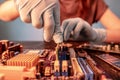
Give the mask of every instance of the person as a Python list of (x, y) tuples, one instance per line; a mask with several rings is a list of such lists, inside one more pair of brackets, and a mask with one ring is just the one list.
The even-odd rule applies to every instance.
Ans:
[[(52, 31), (52, 34), (56, 32), (58, 30), (57, 34), (59, 32), (61, 37), (63, 34), (63, 40), (66, 41), (70, 39), (76, 41), (83, 41), (102, 42), (120, 42), (120, 37), (119, 33), (120, 29), (120, 20), (110, 9), (105, 3), (104, 0), (58, 0), (35, 0), (35, 2), (31, 1), (33, 0), (26, 1), (28, 0), (15, 0), (15, 4), (17, 5), (17, 9), (12, 5), (10, 4), (14, 4), (14, 1), (8, 1), (10, 2), (5, 4), (1, 6), (0, 7), (0, 19), (4, 20), (5, 21), (10, 21), (20, 16), (23, 21), (26, 22), (30, 22), (29, 18), (30, 19), (33, 21), (31, 23), (35, 26), (44, 26), (44, 28), (46, 27), (44, 24), (47, 23), (45, 24), (49, 23), (49, 25), (47, 28), (48, 30), (52, 30), (44, 33), (51, 33)], [(104, 25), (105, 29), (96, 29), (91, 27), (92, 24), (99, 21)], [(56, 25), (58, 23), (57, 29), (55, 31), (53, 30), (57, 27), (56, 26), (51, 28), (50, 26), (53, 26), (53, 22)], [(35, 16), (39, 18), (36, 21), (33, 16), (32, 18), (31, 16), (33, 15), (37, 15)], [(58, 41), (55, 37), (56, 41), (62, 42), (62, 36)], [(6, 11), (11, 14), (8, 15), (4, 14)], [(4, 8), (4, 6), (10, 6), (12, 7), (7, 7), (7, 9)], [(61, 32), (60, 29), (59, 27), (61, 22)], [(4, 10), (2, 11), (1, 10), (3, 6)], [(49, 6), (53, 4), (55, 4), (51, 7)], [(48, 41), (52, 38), (50, 36)], [(35, 25), (34, 23), (33, 19), (34, 20), (35, 20)], [(55, 23), (56, 19), (58, 22)], [(35, 10), (35, 12), (31, 12)], [(6, 19), (4, 18), (6, 15)], [(56, 18), (56, 17), (60, 17), (60, 18)], [(14, 15), (12, 14), (13, 12), (14, 14)], [(4, 17), (1, 16), (5, 15), (4, 16)], [(61, 33), (62, 30), (62, 35)], [(48, 34), (47, 37), (49, 36)], [(60, 12), (58, 11), (60, 10)], [(25, 13), (25, 17), (24, 15)], [(30, 16), (28, 16), (29, 14)], [(51, 17), (52, 15), (52, 19)], [(60, 21), (58, 20), (60, 19)], [(41, 22), (42, 24), (40, 24)], [(46, 36), (45, 34), (44, 36)], [(29, 5), (26, 5), (27, 4)], [(30, 8), (31, 7), (33, 8)], [(60, 6), (60, 9), (59, 8)], [(10, 11), (11, 10), (13, 11)], [(3, 15), (2, 13), (3, 12)], [(56, 13), (58, 14), (55, 14)], [(49, 15), (51, 16), (48, 16)], [(51, 35), (52, 36), (54, 35)]]

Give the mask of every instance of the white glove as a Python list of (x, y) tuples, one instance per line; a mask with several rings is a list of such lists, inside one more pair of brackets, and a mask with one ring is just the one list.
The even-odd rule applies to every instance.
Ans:
[[(62, 34), (60, 30), (60, 13), (59, 4), (58, 0), (15, 0), (15, 4), (17, 7), (18, 11), (20, 15), (20, 17), (23, 22), (32, 23), (32, 25), (36, 27), (37, 28), (45, 27), (44, 28), (44, 40), (48, 42), (53, 38), (54, 38), (55, 42), (58, 43), (62, 42)], [(59, 40), (58, 38), (59, 36)]]
[(70, 38), (75, 41), (86, 41), (99, 42), (103, 42), (106, 38), (106, 30), (104, 29), (95, 29), (90, 26), (87, 22), (80, 18), (72, 18), (70, 19), (64, 20), (61, 26), (63, 34), (64, 41), (66, 41), (70, 39)]

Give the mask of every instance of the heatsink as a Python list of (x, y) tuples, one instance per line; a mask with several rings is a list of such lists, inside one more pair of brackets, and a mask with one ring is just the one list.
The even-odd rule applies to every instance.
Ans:
[(32, 53), (28, 54), (29, 53), (25, 54), (19, 54), (12, 58), (8, 60), (7, 61), (7, 65), (10, 66), (27, 66), (25, 67), (30, 68), (37, 65), (39, 59), (39, 55), (37, 54), (30, 54)]

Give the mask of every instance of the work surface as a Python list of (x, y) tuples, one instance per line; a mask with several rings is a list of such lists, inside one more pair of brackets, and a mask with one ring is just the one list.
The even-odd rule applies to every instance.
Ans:
[(48, 43), (43, 41), (14, 41), (14, 42), (22, 44), (24, 49), (43, 49), (47, 48), (45, 49), (51, 48), (51, 49), (55, 47), (56, 45), (53, 41)]
[[(55, 43), (54, 42), (54, 41), (49, 42), (39, 41), (14, 41), (14, 42), (22, 44), (24, 49), (55, 49), (55, 48), (57, 44)], [(78, 45), (85, 43), (83, 42), (64, 42), (64, 46), (65, 45), (69, 47), (75, 47), (80, 46)]]

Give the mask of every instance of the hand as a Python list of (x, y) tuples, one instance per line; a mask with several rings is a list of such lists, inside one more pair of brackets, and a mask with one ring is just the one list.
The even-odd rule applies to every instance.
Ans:
[(105, 40), (106, 36), (106, 30), (104, 29), (95, 29), (90, 26), (87, 22), (80, 18), (70, 18), (72, 19), (68, 19), (63, 21), (61, 26), (63, 34), (63, 38), (65, 42), (66, 41), (71, 38), (72, 40), (77, 41), (88, 41), (99, 42), (100, 40), (100, 42)]
[[(58, 43), (62, 42), (62, 35), (60, 29), (60, 13), (59, 4), (58, 0), (15, 0), (15, 3), (17, 8), (20, 15), (20, 17), (23, 22), (32, 23), (32, 25), (36, 27), (36, 28), (40, 28), (44, 27), (44, 40), (48, 42), (53, 38), (54, 38), (55, 42)], [(59, 40), (58, 38), (59, 36)]]

